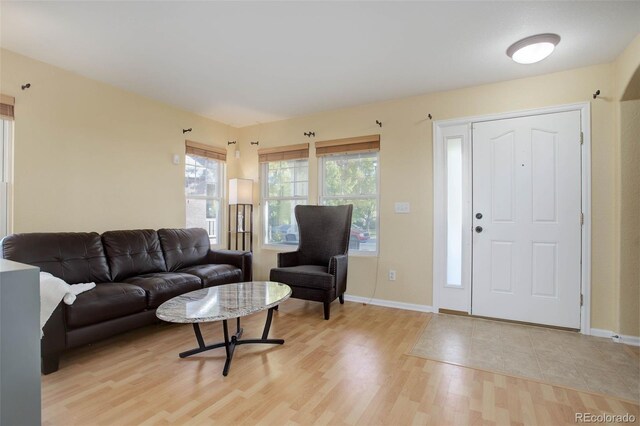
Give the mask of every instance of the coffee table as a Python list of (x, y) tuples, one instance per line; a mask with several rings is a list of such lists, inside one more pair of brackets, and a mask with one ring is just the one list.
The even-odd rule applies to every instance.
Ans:
[[(225, 347), (226, 359), (222, 375), (227, 376), (236, 346), (249, 343), (264, 344), (284, 344), (284, 339), (268, 339), (274, 309), (281, 303), (289, 298), (292, 292), (290, 287), (285, 284), (267, 281), (253, 281), (240, 283), (226, 284), (194, 291), (173, 298), (160, 305), (156, 311), (156, 316), (163, 321), (178, 323), (192, 323), (198, 347), (178, 354), (182, 358), (216, 348)], [(261, 338), (240, 340), (243, 330), (240, 326), (240, 318), (264, 310), (268, 310), (266, 321)], [(198, 323), (221, 321), (223, 325), (224, 341), (206, 346)], [(237, 331), (234, 335), (229, 336), (227, 320), (236, 318)]]

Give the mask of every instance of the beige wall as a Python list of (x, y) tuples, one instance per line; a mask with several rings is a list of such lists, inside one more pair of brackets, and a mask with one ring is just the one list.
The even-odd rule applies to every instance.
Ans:
[(637, 74), (640, 67), (640, 35), (639, 33), (618, 57), (614, 62), (614, 88), (613, 97), (618, 100), (631, 100), (638, 99), (640, 92), (640, 88), (636, 85), (630, 88), (630, 84), (632, 80)]
[[(440, 120), (581, 102), (592, 101), (591, 94), (598, 88), (606, 95), (612, 92), (612, 65), (606, 64), (542, 76), (356, 107), (240, 129), (241, 148), (243, 152), (238, 171), (243, 176), (258, 181), (259, 173), (256, 149), (248, 145), (249, 140), (260, 139), (260, 147), (294, 144), (310, 141), (302, 133), (308, 130), (316, 131), (316, 140), (321, 140), (381, 133), (380, 167), (381, 173), (380, 238), (380, 252), (378, 257), (350, 257), (348, 294), (423, 305), (432, 305), (432, 197), (432, 122), (426, 117), (430, 112), (436, 120)], [(611, 290), (616, 287), (615, 262), (615, 215), (616, 149), (614, 141), (613, 100), (605, 96), (592, 102), (592, 156), (593, 202), (592, 327), (614, 330), (617, 320), (617, 297)], [(256, 277), (267, 278), (269, 269), (276, 264), (276, 251), (257, 248), (256, 253)], [(310, 161), (310, 191), (312, 204), (317, 202), (317, 162), (312, 150)], [(407, 215), (393, 214), (393, 206), (395, 201), (410, 201), (411, 213)], [(397, 269), (397, 282), (387, 281), (387, 269)], [(383, 128), (376, 126), (375, 119), (383, 122)]]
[[(638, 290), (635, 282), (621, 290), (619, 283), (624, 274), (619, 255), (625, 244), (620, 237), (625, 216), (622, 212), (634, 209), (621, 204), (621, 145), (620, 106), (621, 80), (629, 81), (640, 40), (636, 39), (617, 62), (542, 76), (367, 105), (238, 129), (105, 85), (5, 50), (0, 50), (0, 92), (16, 96), (14, 232), (67, 230), (71, 231), (184, 226), (183, 166), (171, 165), (171, 154), (184, 153), (182, 128), (193, 127), (188, 138), (224, 148), (229, 139), (239, 139), (240, 160), (233, 156), (234, 147), (229, 148), (228, 176), (254, 178), (256, 202), (259, 198), (257, 148), (248, 142), (259, 138), (261, 147), (310, 142), (302, 133), (312, 129), (318, 136), (310, 141), (381, 133), (380, 254), (376, 257), (352, 257), (350, 263), (349, 294), (423, 305), (432, 305), (432, 122), (426, 116), (430, 113), (438, 120), (581, 102), (592, 102), (592, 238), (592, 327), (637, 334), (638, 306), (624, 302)], [(269, 269), (275, 265), (276, 251), (260, 248), (260, 234), (255, 252), (256, 278), (267, 278)], [(310, 161), (310, 202), (317, 202), (317, 162), (312, 150)], [(393, 202), (410, 201), (410, 215), (393, 214)], [(387, 282), (387, 270), (397, 269), (397, 282)], [(593, 102), (590, 95), (599, 88), (603, 95)], [(22, 92), (19, 85), (31, 82), (33, 88)], [(381, 129), (375, 123), (375, 119), (384, 122)], [(259, 225), (259, 209), (255, 213)]]
[(617, 168), (618, 172), (615, 190), (619, 195), (616, 201), (616, 253), (614, 266), (618, 277), (617, 284), (617, 331), (624, 335), (639, 336), (640, 332), (640, 211), (640, 173), (638, 173), (638, 163), (640, 159), (640, 126), (637, 100), (640, 99), (640, 34), (626, 48), (613, 64), (614, 72), (614, 111)]
[(622, 102), (621, 107), (621, 207), (620, 226), (621, 230), (620, 245), (620, 333), (627, 335), (640, 336), (640, 166), (640, 100)]
[[(5, 50), (0, 50), (0, 92), (16, 97), (16, 112), (14, 146), (14, 232), (43, 231), (102, 231), (112, 229), (177, 227), (185, 225), (184, 188), (184, 162), (178, 166), (171, 164), (172, 154), (184, 154), (183, 128), (194, 128), (187, 135), (189, 139), (226, 148), (226, 142), (237, 130), (222, 124), (115, 88)], [(19, 87), (26, 82), (32, 83), (30, 89), (23, 91)]]

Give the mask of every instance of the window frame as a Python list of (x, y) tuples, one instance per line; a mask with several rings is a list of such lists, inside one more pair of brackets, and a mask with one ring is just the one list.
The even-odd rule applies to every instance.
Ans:
[(0, 149), (2, 153), (0, 160), (2, 163), (0, 169), (0, 183), (4, 188), (4, 196), (0, 205), (4, 205), (4, 212), (0, 214), (0, 219), (5, 223), (0, 223), (0, 239), (7, 235), (11, 235), (13, 231), (12, 208), (12, 158), (13, 140), (14, 120), (1, 118), (2, 124), (2, 137), (0, 140)]
[[(273, 161), (269, 161), (260, 163), (260, 212), (261, 222), (260, 237), (261, 247), (265, 249), (275, 249), (283, 251), (295, 251), (298, 246), (276, 243), (271, 243), (267, 241), (268, 224), (267, 211), (267, 203), (270, 201), (303, 201), (303, 204), (309, 204), (309, 192), (311, 176), (309, 172), (309, 158), (298, 158), (292, 159)], [(269, 197), (268, 184), (269, 186), (268, 173), (268, 168), (270, 163), (282, 162), (286, 161), (307, 161), (307, 196), (277, 197)]]
[(379, 256), (380, 248), (380, 181), (381, 183), (380, 150), (368, 152), (351, 152), (323, 155), (318, 157), (318, 205), (325, 205), (322, 200), (329, 199), (337, 200), (341, 199), (366, 200), (374, 198), (371, 196), (353, 195), (347, 196), (324, 196), (325, 168), (325, 159), (329, 158), (355, 156), (366, 153), (375, 155), (377, 161), (376, 186), (376, 192), (375, 196), (376, 204), (376, 248), (374, 251), (350, 249), (348, 251), (348, 256), (363, 257), (375, 257)]
[[(213, 248), (223, 248), (226, 240), (224, 231), (227, 218), (225, 213), (227, 204), (226, 177), (226, 161), (203, 156), (201, 155), (185, 153), (184, 170), (183, 176), (184, 180), (185, 208), (185, 227), (186, 225), (186, 214), (187, 204), (189, 199), (198, 200), (207, 200), (218, 201), (219, 208), (218, 215), (219, 219), (216, 224), (218, 229), (213, 229), (218, 232), (217, 241), (214, 243), (210, 234), (209, 236), (210, 246)], [(187, 177), (186, 173), (187, 167), (187, 157), (191, 157), (189, 156), (202, 158), (219, 163), (220, 167), (217, 176), (219, 180), (219, 192), (218, 197), (205, 196), (201, 195), (189, 195), (187, 192), (186, 181)]]

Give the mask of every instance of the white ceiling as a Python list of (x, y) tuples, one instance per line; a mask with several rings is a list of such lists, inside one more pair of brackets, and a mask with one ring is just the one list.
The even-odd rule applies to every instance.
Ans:
[[(640, 2), (250, 2), (56, 2), (1, 2), (1, 47), (235, 126), (241, 126), (378, 101), (552, 72), (612, 61), (640, 31)], [(505, 55), (506, 47), (521, 38), (543, 32), (556, 32), (563, 38), (553, 55), (540, 63), (528, 66), (516, 64)]]

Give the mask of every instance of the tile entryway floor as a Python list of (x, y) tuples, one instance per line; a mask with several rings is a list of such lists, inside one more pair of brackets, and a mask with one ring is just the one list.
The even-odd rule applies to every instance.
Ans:
[(640, 399), (640, 359), (637, 352), (623, 344), (615, 343), (609, 339), (587, 336), (574, 332), (467, 317), (435, 313), (412, 349), (410, 355), (522, 377), (623, 398), (638, 403)]

